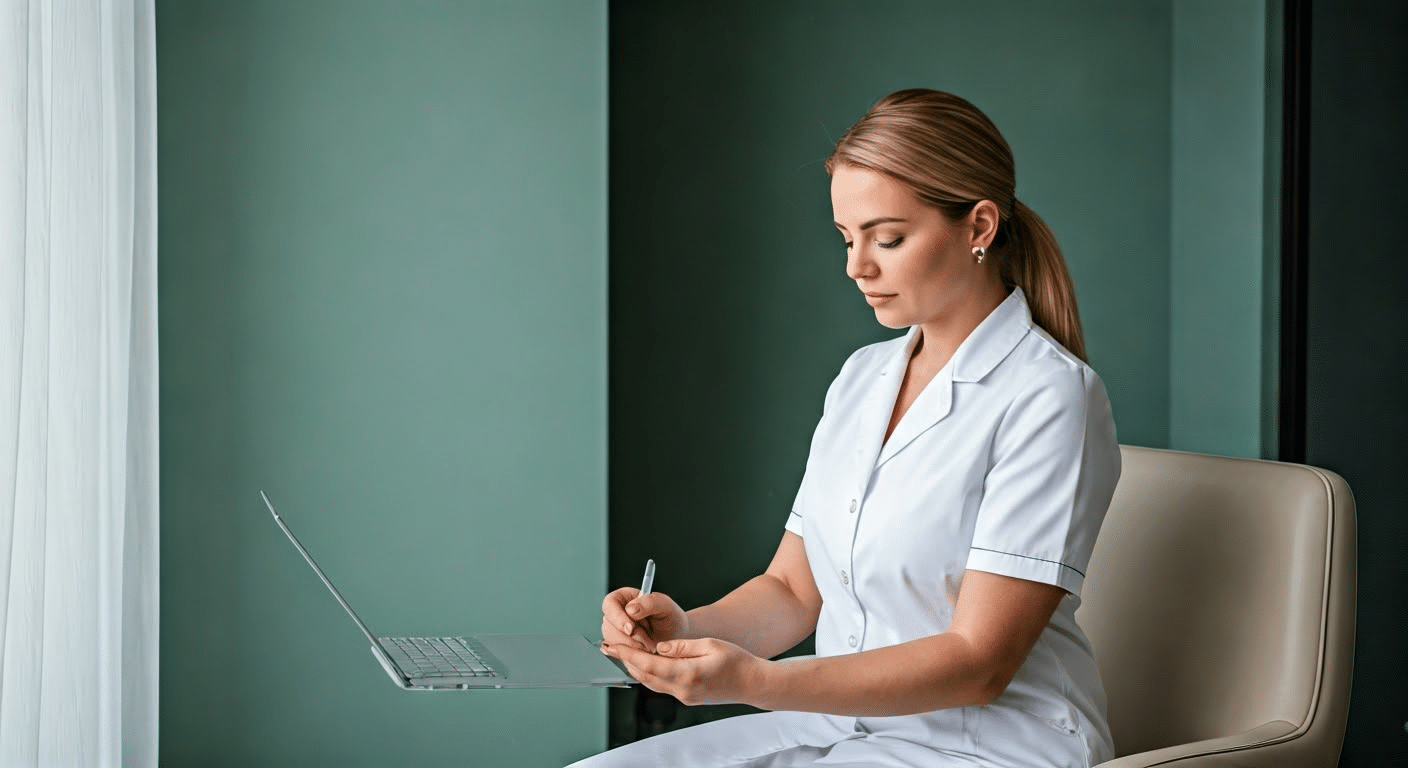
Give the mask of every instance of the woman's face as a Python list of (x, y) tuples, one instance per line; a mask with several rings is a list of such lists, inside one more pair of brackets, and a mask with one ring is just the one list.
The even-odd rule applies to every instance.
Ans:
[(972, 221), (951, 222), (936, 208), (921, 201), (909, 188), (886, 174), (845, 164), (835, 167), (830, 185), (835, 223), (847, 244), (846, 273), (854, 280), (881, 324), (894, 329), (920, 325), (952, 316), (973, 296), (980, 295), (986, 276), (972, 253), (974, 233)]

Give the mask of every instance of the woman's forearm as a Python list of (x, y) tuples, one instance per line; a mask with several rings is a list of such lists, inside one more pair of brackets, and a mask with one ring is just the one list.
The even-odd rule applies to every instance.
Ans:
[(764, 709), (820, 712), (850, 716), (884, 716), (910, 714), (951, 707), (983, 705), (995, 700), (1007, 683), (991, 662), (984, 659), (965, 638), (951, 632), (873, 650), (836, 656), (784, 660), (762, 664), (755, 695), (747, 703)]
[(768, 573), (751, 579), (716, 602), (687, 612), (689, 635), (696, 638), (713, 637), (733, 643), (764, 659), (771, 658), (793, 647), (816, 629), (817, 613), (808, 608), (782, 581)]

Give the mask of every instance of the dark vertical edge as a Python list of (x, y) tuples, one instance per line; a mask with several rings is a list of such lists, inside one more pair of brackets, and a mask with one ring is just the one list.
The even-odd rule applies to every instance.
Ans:
[(1285, 0), (1282, 133), (1280, 357), (1279, 376), (1280, 393), (1278, 427), (1280, 460), (1303, 463), (1306, 455), (1306, 395), (1308, 236), (1310, 39), (1311, 0)]
[[(618, 137), (615, 127), (620, 124), (619, 113), (620, 39), (619, 28), (621, 9), (619, 0), (606, 0), (607, 96), (607, 175), (606, 204), (607, 268), (607, 448), (607, 582), (601, 586), (604, 595), (623, 582), (612, 555), (620, 538), (618, 534), (629, 522), (619, 490), (628, 487), (618, 443), (628, 433), (622, 417), (629, 412), (623, 405), (620, 383), (626, 379), (620, 369), (623, 346), (618, 333), (625, 326), (617, 299), (624, 293), (619, 284), (626, 276), (622, 260), (612, 257), (617, 251), (612, 242), (620, 230), (612, 222), (618, 208), (612, 201), (619, 197), (618, 183), (622, 175), (615, 167), (623, 153), (614, 150)], [(636, 688), (607, 688), (606, 745), (611, 749), (637, 740)]]
[(1284, 4), (1274, 0), (1266, 4), (1265, 51), (1265, 82), (1263, 132), (1263, 158), (1262, 223), (1261, 348), (1260, 459), (1279, 459), (1280, 381), (1281, 244), (1282, 144), (1285, 53)]

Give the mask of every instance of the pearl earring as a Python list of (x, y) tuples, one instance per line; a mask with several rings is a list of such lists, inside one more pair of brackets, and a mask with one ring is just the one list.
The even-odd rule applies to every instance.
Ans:
[(982, 247), (973, 247), (972, 252), (976, 257), (976, 261), (980, 264), (982, 263), (986, 253), (985, 249)]

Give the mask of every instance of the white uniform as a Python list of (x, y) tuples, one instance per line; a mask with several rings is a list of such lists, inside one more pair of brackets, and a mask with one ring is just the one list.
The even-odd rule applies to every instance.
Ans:
[(903, 337), (861, 348), (848, 359), (827, 393), (803, 480), (786, 529), (803, 536), (812, 573), (824, 601), (815, 637), (818, 656), (856, 653), (948, 630), (965, 568), (1059, 585), (1068, 592), (1008, 688), (995, 704), (900, 716), (859, 718), (789, 712), (754, 714), (667, 733), (580, 762), (579, 767), (658, 766), (781, 768), (785, 766), (1087, 766), (1113, 758), (1104, 694), (1089, 642), (1073, 620), (1087, 564), (1119, 475), (1120, 457), (1111, 410), (1103, 385), (1094, 372), (1032, 322), (1024, 293), (1017, 287), (964, 341), (901, 419), (887, 442), (883, 439), (918, 330)]

